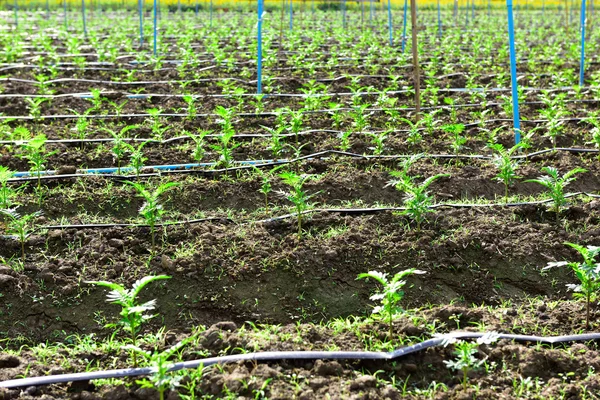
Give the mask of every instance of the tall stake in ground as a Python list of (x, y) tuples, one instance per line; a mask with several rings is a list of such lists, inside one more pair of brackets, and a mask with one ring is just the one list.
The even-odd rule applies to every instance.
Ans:
[(414, 80), (415, 100), (415, 121), (418, 122), (420, 117), (420, 71), (418, 59), (417, 23), (416, 8), (416, 0), (411, 0), (411, 11), (412, 43), (413, 67)]

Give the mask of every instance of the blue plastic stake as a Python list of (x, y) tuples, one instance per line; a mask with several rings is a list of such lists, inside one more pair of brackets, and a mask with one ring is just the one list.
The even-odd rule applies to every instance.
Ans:
[(583, 86), (584, 84), (585, 57), (585, 36), (586, 14), (586, 0), (581, 0), (581, 14), (580, 18), (581, 32), (581, 48), (580, 67), (579, 86)]
[(213, 11), (213, 2), (214, 1), (210, 0), (210, 6), (209, 4), (210, 10), (210, 22), (209, 27), (212, 28)]
[(542, 0), (542, 17), (544, 17), (545, 11), (545, 0)]
[(291, 0), (289, 2), (289, 28), (291, 32), (293, 29), (293, 1)]
[(370, 24), (372, 24), (373, 16), (373, 11), (374, 7), (373, 0), (369, 0), (370, 4), (370, 9), (369, 20)]
[[(342, 15), (343, 29), (346, 29), (346, 0), (342, 0)], [(290, 0), (291, 3), (292, 0)]]
[(14, 0), (14, 7), (15, 13), (14, 11), (15, 18), (15, 22), (16, 28), (17, 30), (19, 25), (18, 16), (18, 5), (17, 0)]
[(469, 24), (469, 0), (467, 0), (466, 9), (465, 7), (466, 15), (466, 25), (464, 26), (468, 26)]
[(407, 19), (407, 11), (408, 3), (407, 5), (408, 0), (404, 0), (403, 20), (403, 28), (402, 43), (401, 50), (403, 54), (405, 50), (406, 39)]
[(49, 19), (50, 11), (49, 4), (49, 0), (46, 0), (46, 13), (47, 19)]
[(199, 0), (196, 0), (195, 3), (195, 14), (197, 18), (198, 15), (199, 8), (198, 1)]
[(488, 0), (488, 19), (491, 15), (491, 0)]
[(155, 57), (157, 54), (157, 13), (158, 9), (157, 4), (157, 0), (153, 0), (153, 53)]
[(511, 84), (512, 90), (513, 114), (513, 122), (515, 134), (515, 144), (519, 143), (521, 139), (520, 124), (517, 83), (516, 62), (515, 40), (514, 33), (513, 8), (512, 0), (506, 0), (508, 16), (509, 49), (510, 55)]
[(140, 46), (144, 45), (143, 44), (143, 0), (138, 0), (139, 21), (140, 43)]
[(263, 0), (258, 0), (258, 12), (257, 35), (257, 94), (262, 94), (262, 24), (263, 4)]
[(391, 0), (388, 0), (388, 20), (389, 36), (389, 40), (390, 46), (393, 46), (393, 32), (392, 19), (391, 4)]
[(473, 22), (475, 19), (475, 0), (472, 0), (471, 3), (471, 18)]
[(67, 4), (66, 0), (63, 0), (64, 16), (65, 29), (68, 29), (68, 25), (67, 8)]
[(441, 39), (442, 36), (442, 30), (441, 15), (440, 4), (440, 0), (437, 0), (437, 9), (438, 27), (438, 34)]
[(83, 22), (84, 36), (87, 37), (87, 32), (86, 19), (85, 0), (82, 0), (82, 18)]

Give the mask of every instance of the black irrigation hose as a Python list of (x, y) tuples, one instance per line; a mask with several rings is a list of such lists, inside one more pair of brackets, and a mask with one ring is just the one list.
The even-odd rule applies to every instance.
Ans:
[[(260, 220), (254, 220), (242, 222), (237, 222), (229, 218), (221, 218), (217, 217), (192, 220), (169, 222), (154, 225), (157, 227), (166, 227), (180, 225), (190, 225), (205, 222), (215, 221), (230, 224), (244, 225), (257, 224), (266, 224), (292, 218), (298, 217), (298, 212)], [(320, 213), (325, 213), (347, 215), (367, 215), (381, 212), (398, 211), (406, 211), (407, 207), (378, 207), (376, 208), (358, 208), (338, 209), (316, 208), (301, 212), (300, 215), (308, 215)], [(458, 209), (481, 208), (506, 207), (516, 207), (530, 205), (539, 205), (551, 203), (552, 199), (542, 200), (527, 202), (464, 204), (441, 203), (428, 206), (429, 209), (453, 208)], [(36, 227), (33, 231), (50, 230), (87, 229), (99, 229), (119, 227), (136, 228), (150, 228), (148, 224), (118, 223), (112, 224), (85, 224), (63, 225), (52, 225)], [(583, 192), (567, 193), (564, 198), (571, 198), (579, 196), (586, 196), (592, 198), (600, 198), (600, 195)]]
[[(518, 342), (526, 342), (542, 344), (553, 344), (571, 342), (592, 341), (600, 339), (600, 333), (592, 333), (575, 335), (553, 336), (542, 336), (507, 334), (491, 332), (453, 332), (448, 334), (440, 335), (416, 344), (400, 348), (390, 352), (354, 351), (272, 351), (230, 355), (174, 363), (168, 368), (169, 372), (243, 361), (257, 361), (262, 362), (292, 360), (373, 360), (390, 361), (434, 347), (445, 345), (452, 340), (488, 338), (510, 340)], [(155, 373), (156, 369), (151, 367), (110, 370), (16, 379), (0, 382), (0, 388), (12, 389), (25, 387), (101, 379), (117, 379), (129, 377), (149, 375)]]
[[(235, 167), (216, 169), (182, 169), (160, 170), (159, 172), (145, 173), (137, 175), (117, 175), (113, 173), (82, 173), (55, 175), (49, 174), (54, 171), (44, 171), (45, 175), (37, 176), (33, 171), (29, 177), (17, 177), (8, 179), (8, 182), (23, 182), (43, 180), (60, 180), (87, 177), (85, 178), (98, 177), (120, 180), (134, 180), (165, 175), (186, 174), (211, 175), (215, 175), (237, 171), (271, 167), (294, 163), (299, 161), (317, 159), (326, 160), (328, 155), (337, 155), (368, 160), (386, 160), (405, 159), (411, 157), (411, 155), (367, 155), (336, 150), (326, 150), (319, 152), (292, 159), (260, 162), (242, 161), (236, 162), (243, 165)], [(525, 160), (537, 156), (558, 151), (573, 153), (600, 153), (599, 149), (571, 148), (554, 148), (552, 149), (544, 149), (524, 155), (511, 156), (511, 159), (518, 159)], [(422, 158), (435, 159), (459, 159), (482, 160), (491, 160), (494, 156), (482, 155), (432, 154), (422, 154)], [(152, 169), (152, 165), (145, 168)]]

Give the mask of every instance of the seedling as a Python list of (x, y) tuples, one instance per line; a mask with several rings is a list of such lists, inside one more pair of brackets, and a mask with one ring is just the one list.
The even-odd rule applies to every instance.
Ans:
[(508, 189), (520, 176), (517, 175), (516, 170), (519, 164), (518, 160), (512, 158), (514, 153), (523, 147), (521, 143), (518, 144), (506, 150), (502, 144), (498, 143), (494, 143), (487, 146), (495, 152), (492, 162), (498, 170), (498, 173), (494, 179), (504, 184), (505, 188), (505, 203), (508, 203)]
[(309, 194), (303, 189), (304, 184), (308, 181), (315, 178), (313, 175), (302, 174), (302, 175), (291, 172), (285, 172), (278, 175), (285, 184), (290, 186), (291, 188), (290, 192), (283, 191), (279, 191), (280, 194), (284, 196), (288, 200), (293, 203), (296, 209), (298, 232), (298, 237), (302, 239), (302, 213), (310, 207), (309, 200), (319, 193)]
[(150, 115), (151, 125), (151, 130), (153, 135), (153, 139), (158, 141), (162, 141), (166, 132), (171, 129), (171, 126), (163, 126), (163, 123), (160, 117), (162, 110), (158, 108), (153, 108), (145, 111)]
[(150, 229), (152, 254), (155, 254), (155, 226), (165, 212), (159, 198), (163, 194), (168, 190), (179, 185), (178, 183), (170, 182), (160, 185), (151, 191), (152, 188), (144, 185), (138, 182), (124, 181), (128, 184), (134, 187), (137, 191), (139, 196), (143, 198), (145, 202), (139, 210), (140, 217), (141, 215)]
[(26, 159), (31, 166), (31, 170), (37, 174), (37, 186), (38, 192), (41, 187), (41, 173), (44, 169), (49, 157), (58, 151), (54, 151), (47, 154), (45, 146), (47, 139), (45, 135), (41, 134), (22, 144), (24, 151), (22, 157)]
[(48, 98), (38, 97), (32, 98), (28, 97), (24, 99), (27, 104), (27, 107), (29, 111), (29, 115), (35, 119), (36, 120), (40, 118), (41, 116), (41, 105), (45, 102), (50, 100)]
[(375, 146), (369, 148), (373, 150), (373, 155), (380, 155), (383, 153), (384, 149), (384, 143), (386, 140), (390, 132), (390, 130), (386, 130), (386, 131), (376, 133), (372, 132), (367, 132), (366, 134), (371, 137), (372, 142)]
[(17, 236), (21, 246), (21, 252), (22, 262), (24, 263), (26, 258), (25, 249), (25, 242), (30, 235), (35, 229), (34, 223), (36, 218), (41, 215), (40, 211), (29, 214), (20, 214), (14, 209), (0, 209), (0, 213), (8, 217), (9, 219), (7, 226), (7, 232), (8, 234)]
[(14, 198), (17, 197), (17, 191), (12, 188), (8, 183), (9, 179), (10, 179), (14, 176), (14, 172), (9, 170), (6, 166), (0, 166), (0, 209), (8, 209), (12, 207)]
[(465, 125), (461, 124), (448, 124), (441, 127), (443, 131), (452, 135), (453, 140), (451, 146), (455, 154), (458, 154), (464, 147), (467, 141), (466, 137), (461, 135), (465, 129)]
[(541, 185), (548, 189), (552, 202), (551, 210), (555, 212), (557, 221), (558, 221), (560, 212), (566, 206), (567, 202), (564, 191), (566, 186), (571, 182), (576, 180), (575, 175), (581, 173), (587, 172), (587, 170), (578, 167), (571, 170), (566, 173), (561, 177), (558, 171), (555, 167), (547, 166), (542, 168), (542, 172), (546, 172), (548, 174), (536, 179), (527, 180), (524, 182), (533, 182)]
[(121, 165), (123, 157), (127, 151), (127, 147), (128, 145), (125, 140), (125, 134), (129, 131), (135, 129), (139, 127), (138, 125), (132, 125), (123, 127), (118, 133), (111, 129), (103, 127), (102, 129), (107, 132), (111, 134), (114, 139), (111, 150), (116, 160), (117, 164), (117, 172), (120, 176), (121, 172)]
[(149, 140), (141, 143), (136, 146), (130, 145), (132, 144), (125, 143), (125, 146), (130, 153), (129, 167), (133, 169), (135, 173), (138, 178), (144, 166), (146, 161), (149, 160), (145, 156), (143, 151), (143, 147), (151, 141)]
[(425, 220), (425, 215), (434, 211), (430, 207), (433, 203), (433, 198), (427, 190), (431, 184), (440, 178), (450, 176), (449, 174), (439, 174), (428, 178), (419, 185), (414, 182), (414, 178), (407, 175), (405, 171), (393, 171), (389, 173), (398, 179), (389, 181), (386, 186), (394, 186), (396, 189), (405, 193), (404, 204), (405, 210), (400, 213), (402, 215), (408, 215), (416, 224), (417, 231), (420, 231), (422, 222)]
[(164, 395), (166, 390), (176, 388), (183, 376), (169, 373), (170, 368), (174, 365), (169, 360), (185, 346), (195, 339), (194, 335), (181, 341), (167, 349), (161, 352), (157, 351), (146, 351), (134, 345), (123, 346), (124, 348), (140, 355), (147, 360), (150, 366), (155, 370), (148, 380), (141, 380), (135, 381), (143, 388), (157, 388), (160, 400), (164, 400)]
[(269, 133), (271, 134), (270, 140), (270, 144), (267, 149), (270, 150), (276, 160), (280, 157), (283, 152), (284, 147), (283, 140), (283, 133), (285, 129), (282, 125), (275, 128), (271, 128), (266, 126), (260, 126), (263, 128)]
[(566, 242), (565, 244), (578, 251), (583, 258), (583, 262), (569, 262), (565, 261), (557, 262), (551, 262), (543, 269), (545, 270), (556, 267), (569, 266), (573, 271), (580, 284), (566, 284), (569, 289), (574, 291), (574, 297), (584, 297), (586, 302), (586, 329), (590, 330), (590, 303), (597, 298), (597, 294), (600, 289), (600, 263), (596, 263), (596, 257), (600, 252), (600, 247), (596, 246), (582, 246), (577, 244)]
[[(150, 283), (160, 280), (170, 279), (170, 276), (162, 275), (156, 276), (147, 276), (142, 278), (134, 283), (130, 290), (119, 284), (106, 281), (86, 281), (86, 283), (111, 289), (107, 296), (107, 301), (114, 304), (120, 305), (122, 309), (120, 313), (121, 319), (118, 323), (105, 325), (108, 328), (114, 328), (121, 327), (124, 331), (130, 335), (131, 343), (134, 347), (137, 347), (137, 338), (143, 323), (155, 316), (146, 314), (146, 313), (155, 309), (156, 303), (156, 299), (140, 304), (137, 298), (141, 291)], [(133, 366), (137, 368), (137, 359), (136, 352), (132, 350), (132, 356)]]
[(449, 361), (443, 361), (447, 368), (462, 372), (462, 380), (463, 390), (466, 391), (468, 387), (468, 373), (472, 370), (477, 370), (485, 363), (485, 359), (479, 360), (474, 356), (477, 354), (479, 345), (484, 344), (490, 344), (496, 341), (499, 336), (495, 333), (489, 333), (477, 339), (477, 342), (470, 342), (449, 338), (444, 341), (444, 346), (454, 343), (456, 359)]
[(414, 274), (425, 274), (427, 272), (413, 268), (397, 272), (390, 281), (388, 278), (388, 274), (377, 271), (371, 271), (364, 273), (358, 275), (357, 280), (371, 278), (383, 286), (382, 291), (371, 296), (370, 300), (381, 303), (372, 310), (373, 314), (377, 314), (383, 317), (387, 317), (389, 329), (389, 337), (391, 341), (393, 334), (393, 320), (394, 316), (405, 311), (398, 305), (403, 298), (405, 293), (402, 289), (407, 283), (404, 278)]
[(205, 138), (212, 131), (201, 131), (197, 134), (192, 134), (191, 132), (183, 131), (184, 134), (194, 141), (194, 149), (192, 154), (192, 158), (198, 163), (201, 162), (204, 157), (206, 151), (205, 148), (206, 143)]
[(189, 95), (184, 95), (183, 98), (184, 101), (187, 105), (187, 112), (188, 114), (187, 119), (191, 120), (195, 118), (197, 113), (196, 100), (195, 96)]

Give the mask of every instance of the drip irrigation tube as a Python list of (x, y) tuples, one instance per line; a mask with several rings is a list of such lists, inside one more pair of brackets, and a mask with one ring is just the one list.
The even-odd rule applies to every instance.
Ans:
[[(439, 335), (427, 340), (389, 352), (355, 351), (272, 351), (222, 356), (174, 363), (169, 367), (168, 371), (172, 372), (184, 369), (188, 369), (242, 361), (258, 361), (262, 362), (292, 360), (317, 360), (321, 359), (334, 360), (373, 360), (390, 361), (434, 347), (445, 345), (450, 339), (475, 339), (489, 337), (498, 340), (510, 340), (518, 342), (528, 342), (542, 344), (551, 344), (600, 340), (600, 333), (592, 333), (576, 335), (554, 336), (542, 336), (507, 334), (491, 332), (453, 332), (447, 334)], [(143, 368), (131, 368), (67, 374), (16, 379), (0, 382), (0, 388), (16, 388), (101, 379), (120, 378), (149, 375), (156, 372), (156, 368), (147, 367)]]
[[(13, 178), (8, 179), (8, 182), (21, 182), (54, 179), (68, 179), (82, 177), (100, 177), (114, 178), (120, 180), (132, 180), (161, 175), (167, 173), (175, 174), (180, 173), (211, 174), (218, 174), (228, 172), (289, 164), (300, 161), (317, 159), (322, 160), (327, 160), (329, 155), (337, 155), (370, 160), (391, 160), (408, 158), (412, 155), (368, 155), (332, 150), (325, 150), (319, 152), (292, 159), (262, 160), (252, 160), (236, 161), (237, 167), (217, 169), (208, 169), (197, 170), (192, 168), (203, 167), (213, 167), (218, 164), (214, 162), (203, 163), (145, 166), (143, 169), (160, 171), (153, 173), (145, 173), (137, 175), (117, 175), (118, 168), (114, 167), (87, 169), (81, 169), (73, 174), (62, 174), (58, 175), (56, 170), (49, 170), (37, 172), (27, 171), (14, 172)], [(510, 159), (522, 160), (557, 151), (573, 153), (590, 153), (595, 154), (600, 153), (599, 149), (571, 148), (554, 148), (552, 149), (544, 149), (524, 155), (511, 156)], [(472, 155), (450, 154), (422, 154), (422, 158), (437, 159), (456, 159), (491, 160), (494, 156), (476, 154)], [(135, 170), (130, 167), (121, 167), (121, 171), (129, 172)]]
[[(179, 221), (167, 222), (155, 225), (155, 227), (167, 227), (181, 225), (189, 225), (211, 221), (237, 225), (266, 224), (298, 217), (298, 213), (291, 213), (265, 219), (259, 220), (235, 221), (226, 217), (218, 217)], [(368, 215), (383, 212), (398, 212), (407, 210), (407, 207), (375, 207), (373, 208), (316, 208), (304, 211), (299, 214), (303, 216), (321, 213), (326, 214), (355, 215)], [(525, 202), (495, 203), (479, 203), (464, 204), (442, 203), (434, 204), (426, 207), (433, 210), (445, 208), (456, 209), (470, 209), (502, 207), (516, 207), (532, 205), (541, 205), (551, 203), (552, 199)], [(148, 224), (124, 223), (107, 223), (103, 224), (84, 224), (52, 225), (35, 227), (34, 231), (53, 230), (82, 229), (99, 229), (120, 227), (125, 228), (149, 228)], [(596, 199), (600, 197), (599, 195), (583, 192), (567, 193), (564, 198), (571, 198), (579, 196), (585, 196)]]

